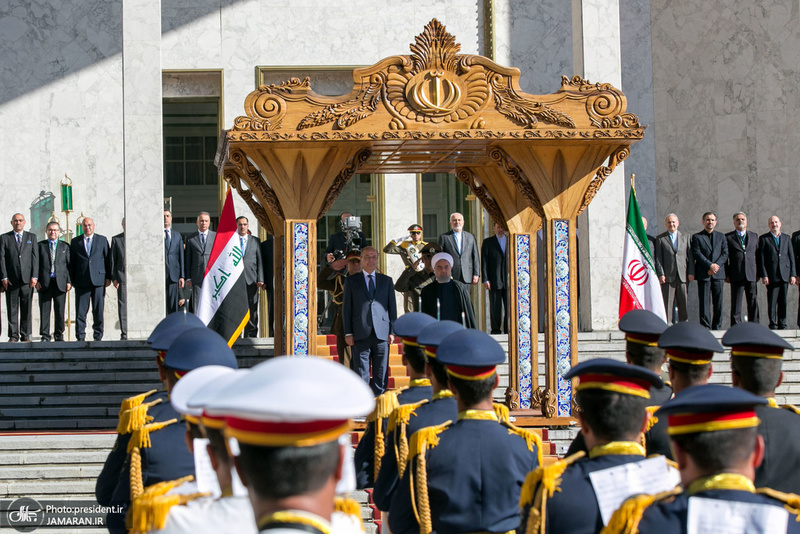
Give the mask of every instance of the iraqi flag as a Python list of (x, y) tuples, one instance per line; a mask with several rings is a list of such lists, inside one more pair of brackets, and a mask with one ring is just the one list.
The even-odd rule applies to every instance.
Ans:
[(249, 311), (244, 272), (243, 252), (240, 245), (230, 186), (229, 186), (211, 253), (203, 280), (202, 290), (197, 307), (197, 315), (207, 326), (221, 335), (231, 347), (249, 320)]
[(636, 309), (645, 309), (652, 312), (667, 323), (667, 317), (659, 282), (656, 272), (654, 259), (642, 220), (634, 188), (631, 186), (627, 216), (626, 233), (624, 248), (619, 311), (620, 318), (629, 311)]

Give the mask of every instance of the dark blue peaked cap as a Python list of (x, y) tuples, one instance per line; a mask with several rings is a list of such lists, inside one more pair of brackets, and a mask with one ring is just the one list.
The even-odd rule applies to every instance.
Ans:
[(710, 331), (698, 323), (686, 321), (675, 324), (666, 329), (659, 339), (658, 346), (667, 349), (679, 349), (683, 351), (700, 352), (724, 352), (724, 349)]
[(466, 329), (461, 323), (449, 320), (443, 320), (441, 321), (435, 321), (424, 328), (417, 337), (417, 342), (428, 347), (438, 347), (443, 339), (454, 332)]
[(733, 326), (726, 332), (722, 339), (722, 344), (731, 347), (731, 356), (741, 356), (760, 357), (774, 359), (782, 359), (783, 350), (794, 350), (793, 346), (780, 336), (765, 326), (755, 322), (744, 322)]
[(405, 340), (415, 341), (419, 344), (418, 337), (421, 331), (427, 326), (437, 321), (430, 315), (418, 312), (409, 312), (398, 318), (393, 325), (394, 333)]
[(478, 368), (498, 365), (506, 361), (506, 353), (497, 341), (488, 334), (474, 329), (465, 329), (461, 331), (457, 331), (450, 334), (440, 341), (436, 354), (437, 361), (442, 364), (463, 367), (471, 367)]
[(164, 365), (169, 368), (181, 372), (186, 372), (209, 365), (219, 365), (237, 369), (238, 367), (236, 358), (233, 352), (222, 337), (212, 330), (204, 327), (187, 330), (179, 335), (168, 349), (164, 358)]
[(767, 399), (753, 394), (742, 389), (718, 384), (694, 386), (682, 391), (666, 402), (656, 412), (656, 416), (667, 418), (668, 434), (672, 436), (676, 435), (755, 427), (759, 425), (759, 419), (754, 411), (756, 406), (768, 404)]
[[(182, 311), (178, 311), (170, 314), (165, 318), (159, 322), (147, 340), (148, 343), (152, 344), (162, 336), (173, 330), (173, 328), (185, 325), (190, 325), (194, 327), (204, 327), (205, 325), (196, 315)], [(163, 349), (155, 349), (158, 350), (166, 350), (167, 347)]]
[(649, 393), (651, 386), (660, 389), (664, 386), (659, 376), (645, 368), (606, 358), (598, 358), (579, 363), (564, 374), (564, 378), (569, 379), (576, 377), (580, 378), (577, 392), (586, 389), (598, 389), (647, 398), (651, 398)]
[(659, 338), (668, 326), (662, 319), (649, 310), (637, 309), (628, 312), (619, 321), (619, 330), (626, 333), (626, 341), (651, 346), (656, 346)]

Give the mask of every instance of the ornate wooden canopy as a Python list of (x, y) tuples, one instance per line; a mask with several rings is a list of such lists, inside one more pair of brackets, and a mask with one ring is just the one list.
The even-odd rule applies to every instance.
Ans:
[[(330, 97), (313, 92), (310, 79), (293, 78), (278, 85), (263, 85), (245, 97), (244, 114), (222, 135), (217, 162), (226, 180), (244, 197), (263, 226), (280, 238), (285, 236), (283, 254), (276, 245), (276, 273), (284, 273), (284, 295), (276, 304), (276, 316), (284, 318), (276, 330), (276, 353), (280, 339), (284, 353), (315, 352), (316, 317), (315, 288), (315, 221), (328, 210), (353, 173), (453, 173), (470, 188), (490, 214), (510, 231), (512, 242), (511, 274), (512, 314), (517, 324), (510, 336), (511, 368), (510, 405), (527, 409), (539, 404), (545, 417), (568, 417), (571, 388), (560, 381), (556, 367), (568, 367), (576, 358), (575, 260), (574, 229), (577, 215), (585, 209), (615, 166), (627, 157), (630, 145), (642, 138), (644, 129), (635, 114), (627, 112), (624, 94), (609, 84), (592, 84), (578, 76), (561, 78), (561, 87), (551, 95), (529, 95), (519, 89), (519, 69), (503, 67), (482, 56), (462, 54), (454, 37), (434, 18), (410, 47), (411, 55), (390, 56), (369, 67), (353, 70), (353, 89), (346, 95)], [(530, 238), (544, 224), (546, 239), (546, 385), (539, 391), (537, 374), (535, 289), (536, 249)]]

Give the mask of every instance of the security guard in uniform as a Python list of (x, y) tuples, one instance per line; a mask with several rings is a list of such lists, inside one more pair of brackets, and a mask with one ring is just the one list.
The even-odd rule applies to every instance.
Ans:
[[(649, 310), (631, 310), (619, 320), (619, 329), (626, 334), (626, 363), (647, 369), (660, 376), (661, 368), (665, 361), (664, 349), (658, 348), (658, 341), (663, 332), (667, 329), (667, 324), (659, 317)], [(665, 423), (654, 418), (649, 418), (647, 430), (643, 437), (643, 443), (648, 455), (659, 454), (672, 459)], [(652, 414), (667, 400), (672, 397), (672, 389), (667, 383), (661, 387), (652, 387), (649, 393), (650, 397), (646, 404), (648, 412)], [(580, 451), (588, 452), (582, 433), (578, 433), (566, 453), (570, 456)]]
[(316, 534), (338, 533), (330, 524), (336, 506), (334, 498), (337, 482), (341, 477), (346, 447), (338, 440), (352, 428), (352, 418), (366, 416), (375, 407), (372, 391), (359, 377), (339, 364), (313, 357), (276, 357), (253, 367), (246, 375), (224, 388), (206, 405), (204, 416), (225, 417), (224, 430), (227, 439), (235, 438), (239, 445), (239, 455), (234, 460), (237, 471), (248, 490), (259, 531), (268, 534), (291, 534), (297, 532)]
[[(448, 380), (446, 371), (443, 365), (437, 362), (435, 355), (439, 344), (448, 334), (465, 329), (461, 324), (451, 321), (434, 321), (420, 331), (415, 341), (425, 350), (425, 374), (431, 381), (433, 392), (431, 400), (424, 399), (416, 403), (405, 404), (395, 409), (389, 419), (386, 443), (387, 452), (383, 459), (373, 492), (373, 499), (378, 509), (387, 512), (391, 510), (391, 499), (398, 482), (404, 471), (408, 457), (408, 446), (411, 435), (422, 428), (438, 425), (457, 418), (457, 405), (452, 393), (447, 387)], [(431, 316), (420, 314), (427, 318)]]
[(784, 350), (794, 350), (794, 347), (774, 332), (759, 323), (747, 322), (732, 326), (722, 338), (722, 344), (731, 347), (731, 364), (733, 385), (767, 399), (769, 405), (756, 407), (756, 413), (760, 420), (758, 431), (766, 443), (763, 461), (756, 471), (755, 483), (757, 487), (766, 486), (779, 491), (800, 494), (800, 412), (792, 405), (779, 406), (775, 398), (775, 390), (783, 380), (782, 357)]
[(420, 311), (420, 303), (421, 293), (424, 288), (435, 281), (435, 275), (433, 271), (432, 259), (435, 254), (442, 251), (441, 246), (435, 242), (430, 242), (420, 249), (421, 259), (423, 267), (421, 270), (411, 269), (405, 269), (395, 282), (395, 290), (409, 295), (413, 305), (413, 311)]
[(372, 487), (379, 471), (386, 448), (385, 436), (389, 417), (397, 406), (418, 402), (424, 399), (430, 400), (433, 394), (430, 380), (425, 376), (425, 362), (424, 351), (415, 341), (420, 331), (426, 326), (434, 322), (433, 318), (417, 312), (410, 312), (399, 317), (393, 326), (395, 334), (401, 338), (403, 349), (402, 362), (410, 379), (409, 387), (399, 390), (388, 391), (377, 398), (374, 412), (367, 418), (368, 426), (355, 451), (355, 458), (357, 487), (360, 489)]
[[(521, 531), (541, 533), (595, 533), (600, 531), (604, 524), (600, 500), (607, 497), (597, 490), (595, 477), (609, 477), (615, 480), (615, 493), (631, 495), (638, 492), (641, 485), (657, 492), (672, 489), (678, 482), (677, 475), (671, 475), (664, 456), (657, 456), (661, 477), (631, 481), (621, 475), (629, 470), (626, 465), (646, 461), (646, 451), (638, 439), (646, 427), (650, 415), (646, 409), (651, 390), (662, 387), (662, 380), (654, 373), (641, 367), (599, 357), (579, 364), (563, 375), (566, 379), (577, 378), (576, 399), (581, 409), (577, 416), (581, 424), (581, 432), (589, 449), (588, 454), (581, 452), (546, 466), (541, 466), (529, 474), (522, 489), (520, 504), (522, 511)], [(612, 508), (621, 503), (621, 498)]]
[(675, 451), (683, 488), (654, 495), (643, 494), (628, 499), (613, 515), (603, 533), (624, 534), (665, 534), (693, 532), (720, 532), (758, 534), (800, 533), (797, 504), (800, 497), (766, 488), (757, 488), (753, 483), (755, 471), (764, 453), (764, 439), (756, 432), (759, 421), (754, 408), (767, 404), (767, 400), (738, 388), (710, 384), (692, 387), (678, 394), (660, 408), (656, 415), (667, 419), (669, 434)]
[[(404, 534), (412, 532), (441, 534), (487, 532), (512, 532), (519, 524), (518, 495), (526, 473), (542, 463), (541, 438), (535, 433), (500, 421), (493, 407), (492, 394), (498, 383), (496, 366), (505, 361), (506, 353), (493, 338), (484, 332), (470, 329), (452, 333), (442, 340), (436, 352), (436, 359), (446, 367), (450, 390), (454, 393), (459, 411), (456, 421), (422, 429), (412, 435), (409, 446), (409, 459), (402, 478), (394, 493), (389, 520), (393, 534)], [(397, 518), (409, 518), (416, 526), (400, 529)]]

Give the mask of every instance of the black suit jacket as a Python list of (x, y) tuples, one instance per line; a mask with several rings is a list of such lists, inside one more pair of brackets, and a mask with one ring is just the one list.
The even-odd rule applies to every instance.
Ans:
[(735, 230), (726, 234), (726, 238), (728, 250), (728, 260), (726, 264), (726, 273), (731, 282), (753, 282), (757, 281), (758, 271), (757, 265), (758, 261), (759, 237), (755, 232), (750, 231), (746, 231), (745, 244), (744, 249), (736, 231)]
[(462, 241), (461, 252), (459, 255), (455, 240), (454, 233), (451, 229), (450, 231), (440, 235), (438, 241), (442, 247), (443, 251), (449, 253), (453, 257), (454, 263), (452, 270), (452, 278), (467, 284), (472, 284), (473, 277), (480, 276), (480, 263), (477, 245), (475, 237), (470, 233), (462, 230)]
[(109, 245), (106, 237), (98, 234), (93, 234), (92, 239), (91, 256), (87, 255), (85, 245), (85, 235), (78, 236), (71, 241), (70, 248), (70, 274), (73, 285), (77, 288), (99, 287), (105, 285), (105, 280), (110, 278), (110, 274), (112, 270), (112, 263)]
[[(506, 255), (502, 250), (497, 236), (494, 235), (485, 239), (482, 244), (481, 251), (482, 282), (490, 282), (490, 286), (492, 290), (499, 290), (507, 287), (507, 281), (508, 271)], [(510, 237), (506, 236), (506, 249), (508, 249)]]
[(31, 278), (37, 278), (38, 268), (38, 248), (35, 234), (23, 230), (20, 248), (18, 250), (13, 230), (0, 236), (0, 280), (8, 278), (9, 286), (19, 286), (30, 283)]
[(40, 273), (38, 281), (44, 289), (48, 288), (53, 280), (60, 291), (67, 292), (66, 284), (71, 282), (70, 271), (70, 246), (66, 242), (59, 240), (56, 243), (55, 258), (55, 278), (50, 277), (51, 260), (50, 251), (50, 241), (46, 239), (38, 243), (38, 254), (39, 262), (38, 273)]
[(111, 248), (112, 266), (111, 273), (111, 279), (124, 285), (126, 281), (125, 250), (125, 236), (124, 232), (112, 237)]
[[(389, 335), (393, 333), (393, 324), (397, 317), (394, 286), (391, 278), (375, 271), (375, 295), (374, 300), (370, 300), (366, 281), (363, 273), (347, 277), (344, 287), (342, 315), (346, 335), (352, 334), (355, 340), (367, 339), (373, 330), (378, 340), (387, 340)], [(372, 327), (369, 326), (368, 318), (371, 314)]]
[(193, 285), (200, 287), (202, 285), (206, 267), (212, 250), (216, 234), (214, 231), (208, 230), (205, 249), (202, 247), (199, 234), (197, 231), (188, 237), (185, 246), (184, 273), (187, 281), (191, 281)]
[[(728, 257), (728, 252), (726, 238), (722, 233), (714, 231), (710, 235), (704, 230), (696, 233), (692, 236), (691, 247), (695, 262), (695, 278), (698, 280), (705, 280), (710, 278), (717, 279), (723, 279), (726, 277), (725, 272), (725, 267)], [(708, 271), (712, 263), (717, 264), (721, 268), (713, 275), (709, 276)]]
[(167, 246), (165, 235), (165, 274), (166, 280), (172, 283), (178, 283), (180, 278), (184, 278), (184, 251), (182, 237), (180, 233), (170, 228), (170, 237), (169, 246)]
[(273, 289), (274, 285), (273, 279), (274, 261), (273, 251), (274, 241), (274, 236), (268, 236), (260, 245), (262, 260), (263, 276), (263, 280), (265, 284), (265, 289), (269, 291)]
[[(245, 251), (243, 259), (244, 261), (244, 269), (245, 281), (248, 286), (259, 282), (263, 282), (263, 270), (261, 248), (260, 250), (261, 243), (259, 239), (252, 235), (248, 235), (247, 238)], [(237, 233), (237, 239), (240, 237)]]
[(781, 233), (779, 237), (779, 247), (776, 246), (773, 234), (769, 232), (760, 236), (759, 241), (759, 265), (758, 267), (759, 277), (768, 277), (771, 284), (780, 281), (789, 282), (790, 277), (796, 276), (796, 270), (794, 253), (789, 235)]
[(797, 266), (800, 265), (800, 230), (793, 233), (791, 240), (792, 246), (794, 253), (795, 263), (795, 267), (797, 270)]

